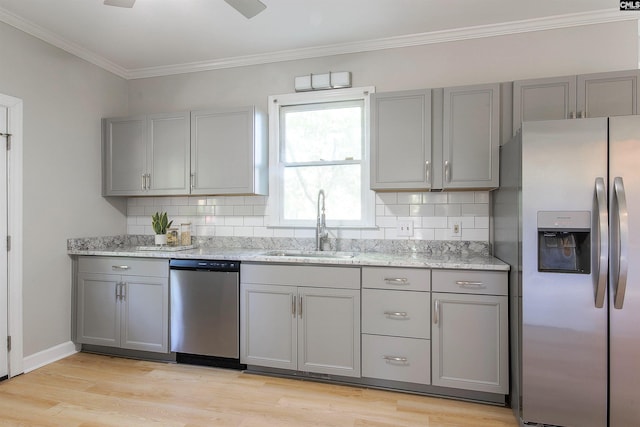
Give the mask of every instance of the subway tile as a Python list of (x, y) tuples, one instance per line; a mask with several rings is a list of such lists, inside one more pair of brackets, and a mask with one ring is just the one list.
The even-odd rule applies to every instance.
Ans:
[(234, 227), (234, 236), (239, 237), (253, 237), (253, 227)]
[(144, 226), (136, 225), (128, 225), (127, 228), (127, 233), (130, 234), (138, 235), (141, 234), (145, 234), (145, 230)]
[(246, 216), (253, 215), (253, 206), (251, 205), (244, 205), (240, 206), (236, 205), (237, 206), (233, 206), (233, 214), (236, 216)]
[(204, 205), (198, 205), (196, 211), (198, 216), (199, 215), (213, 215), (215, 212), (215, 208), (214, 206)]
[(341, 239), (361, 239), (362, 237), (361, 230), (357, 229), (339, 229), (335, 230), (330, 230), (330, 235), (331, 237), (335, 237)]
[(207, 205), (217, 206), (224, 205), (225, 203), (225, 201), (223, 197), (209, 197), (211, 198), (207, 198)]
[(488, 204), (484, 204), (478, 203), (480, 204), (462, 204), (461, 211), (462, 216), (488, 216), (489, 212)]
[(410, 205), (410, 216), (427, 217), (433, 217), (435, 214), (435, 205), (431, 204), (422, 204), (418, 205)]
[(406, 193), (402, 192), (397, 194), (397, 203), (400, 204), (420, 204), (422, 203), (423, 195), (425, 193)]
[(376, 193), (376, 204), (386, 204), (384, 205), (393, 204), (397, 204), (397, 193), (391, 192), (393, 193)]
[(264, 205), (254, 205), (252, 215), (259, 216), (265, 216), (266, 218), (267, 211), (267, 207)]
[(474, 193), (474, 197), (475, 203), (489, 203), (489, 192), (487, 191), (478, 191)]
[(246, 226), (259, 227), (264, 225), (264, 217), (262, 216), (245, 216), (244, 219), (244, 225)]
[(274, 231), (274, 237), (286, 238), (290, 238), (295, 237), (294, 234), (294, 229), (292, 228), (275, 228)]
[(361, 232), (361, 238), (364, 239), (384, 239), (385, 235), (384, 230), (383, 228), (379, 228), (377, 229), (363, 229)]
[(409, 205), (401, 205), (394, 204), (390, 205), (386, 205), (385, 208), (385, 215), (388, 216), (409, 216), (410, 214), (410, 209)]
[(414, 228), (414, 235), (411, 237), (416, 240), (434, 240), (434, 236), (435, 234), (434, 229), (430, 228)]
[(206, 197), (200, 197), (190, 196), (192, 197), (188, 197), (188, 205), (190, 205), (203, 206), (207, 204), (207, 200)]
[(299, 238), (315, 238), (315, 230), (313, 229), (301, 228), (298, 228), (294, 229), (294, 237)]
[(243, 226), (244, 222), (243, 217), (239, 216), (226, 216), (224, 221), (224, 225), (227, 226), (236, 226), (234, 227)]
[(447, 228), (448, 224), (448, 218), (446, 217), (435, 216), (433, 217), (426, 217), (422, 219), (422, 227), (425, 228)]
[(234, 227), (230, 226), (219, 226), (215, 228), (215, 235), (218, 236), (233, 237), (234, 235)]
[(474, 192), (469, 192), (463, 191), (461, 192), (452, 192), (448, 193), (448, 203), (474, 203)]
[(245, 196), (245, 204), (248, 205), (266, 205), (267, 201), (267, 197), (265, 196)]
[(475, 224), (474, 228), (479, 229), (488, 229), (489, 227), (489, 217), (476, 216), (474, 219), (475, 220)]
[(234, 214), (234, 206), (216, 205), (215, 208), (215, 215), (226, 216), (230, 216)]
[(436, 216), (455, 217), (459, 217), (461, 214), (461, 204), (435, 204), (434, 215)]
[(253, 227), (253, 233), (254, 237), (273, 237), (274, 235), (274, 230), (270, 228), (266, 227)]
[(488, 241), (488, 229), (467, 229), (463, 228), (461, 231), (461, 236), (462, 240), (479, 241)]
[(375, 206), (375, 212), (376, 216), (385, 216), (385, 213), (386, 209), (385, 205), (379, 204)]
[(143, 206), (134, 206), (136, 205), (130, 206), (128, 204), (127, 209), (127, 214), (128, 216), (145, 215), (145, 207)]
[(439, 192), (431, 192), (423, 194), (423, 199), (422, 203), (443, 204), (449, 203), (448, 202), (448, 198), (447, 193)]
[(379, 227), (384, 227), (382, 228), (389, 227), (396, 227), (397, 219), (394, 217), (376, 217), (376, 225)]

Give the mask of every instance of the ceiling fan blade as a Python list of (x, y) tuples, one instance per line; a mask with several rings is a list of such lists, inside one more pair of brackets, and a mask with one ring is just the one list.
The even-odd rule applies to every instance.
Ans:
[(128, 8), (132, 8), (136, 0), (104, 0), (104, 5), (105, 5)]
[(267, 6), (259, 0), (226, 0), (224, 1), (234, 8), (248, 19), (253, 17), (264, 10)]

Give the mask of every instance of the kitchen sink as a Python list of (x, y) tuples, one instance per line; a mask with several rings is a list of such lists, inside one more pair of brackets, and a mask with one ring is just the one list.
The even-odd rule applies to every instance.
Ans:
[(349, 259), (354, 258), (356, 254), (348, 252), (326, 251), (313, 251), (291, 250), (275, 250), (264, 253), (265, 256), (284, 257), (316, 258), (343, 259)]

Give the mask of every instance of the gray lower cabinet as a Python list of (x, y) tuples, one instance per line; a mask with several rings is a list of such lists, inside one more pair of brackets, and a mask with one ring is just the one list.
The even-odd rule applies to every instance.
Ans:
[(445, 88), (443, 100), (442, 189), (493, 189), (498, 188), (500, 132), (500, 83), (470, 86)]
[(166, 353), (168, 349), (168, 339), (169, 309), (168, 262), (164, 260), (119, 258), (115, 257), (88, 257), (78, 258), (76, 321), (76, 339), (78, 343), (135, 350)]
[(440, 270), (433, 270), (432, 275), (432, 385), (500, 394), (508, 394), (509, 378), (507, 273), (503, 272)]
[(428, 385), (431, 381), (430, 362), (431, 349), (430, 336), (430, 270), (425, 269), (375, 267), (362, 267), (362, 377)]
[(241, 362), (249, 365), (342, 376), (360, 377), (360, 268), (253, 264), (243, 263), (241, 267)]
[(514, 82), (513, 99), (513, 134), (517, 132), (524, 121), (532, 121), (626, 115), (633, 115), (638, 114), (638, 99), (640, 95), (640, 87), (638, 83), (640, 71), (636, 70), (613, 72), (524, 80)]
[(408, 91), (371, 94), (371, 129), (370, 133), (371, 143), (371, 188), (375, 190), (419, 189), (424, 190), (432, 187), (432, 181), (431, 114), (431, 90)]
[(170, 195), (189, 194), (189, 112), (178, 112), (166, 114), (155, 114), (140, 116), (104, 119), (103, 124), (104, 131), (103, 146), (103, 194), (107, 196)]
[(266, 116), (254, 107), (243, 107), (234, 109), (216, 109), (196, 111), (191, 112), (191, 175), (192, 183), (191, 194), (253, 194), (264, 195), (268, 194), (268, 172)]

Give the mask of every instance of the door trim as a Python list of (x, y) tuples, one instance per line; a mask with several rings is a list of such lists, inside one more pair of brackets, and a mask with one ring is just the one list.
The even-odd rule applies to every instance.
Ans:
[(11, 237), (11, 249), (8, 253), (7, 265), (8, 269), (8, 332), (11, 337), (12, 343), (9, 355), (9, 378), (24, 372), (23, 351), (23, 307), (22, 288), (23, 272), (22, 268), (23, 254), (23, 197), (22, 193), (23, 183), (23, 103), (22, 99), (0, 94), (0, 104), (4, 105), (9, 108), (8, 127), (11, 135), (11, 149), (7, 154), (7, 170), (8, 186), (7, 190), (8, 212), (8, 233)]

